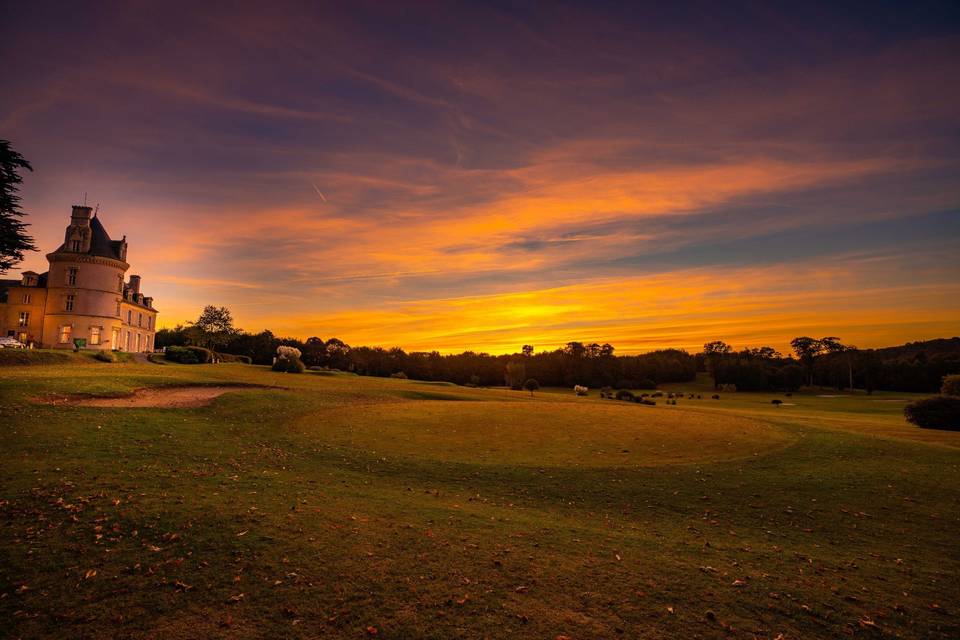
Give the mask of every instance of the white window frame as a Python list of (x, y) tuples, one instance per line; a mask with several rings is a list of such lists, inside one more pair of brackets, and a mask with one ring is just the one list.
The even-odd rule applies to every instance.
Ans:
[(24, 293), (22, 297), (22, 303), (25, 304), (30, 304), (31, 302), (31, 294), (27, 293)]
[(67, 286), (77, 286), (77, 279), (79, 271), (78, 267), (68, 267), (67, 274)]
[(101, 344), (102, 338), (102, 327), (98, 326), (90, 326), (90, 345), (97, 345)]
[(76, 299), (74, 294), (68, 294), (65, 299), (65, 311), (73, 311), (75, 306)]
[(59, 331), (59, 344), (70, 344), (72, 337), (72, 325), (61, 325)]
[(30, 313), (25, 311), (19, 312), (18, 323), (18, 327), (26, 327), (29, 325), (29, 321)]

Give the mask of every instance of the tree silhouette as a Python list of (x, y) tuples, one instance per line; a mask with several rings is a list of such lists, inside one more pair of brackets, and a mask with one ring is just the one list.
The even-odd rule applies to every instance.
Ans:
[(231, 312), (225, 307), (216, 307), (208, 304), (203, 310), (197, 321), (192, 323), (193, 327), (199, 334), (198, 338), (202, 345), (212, 349), (220, 348), (227, 343), (235, 332)]
[(12, 147), (10, 141), (0, 139), (0, 274), (4, 273), (24, 259), (24, 252), (37, 250), (33, 242), (33, 238), (26, 233), (26, 229), (29, 225), (20, 220), (25, 214), (20, 209), (19, 185), (22, 181), (19, 171), (23, 169), (32, 171), (31, 165), (17, 152)]
[(720, 361), (727, 355), (732, 352), (732, 347), (723, 341), (717, 340), (705, 344), (703, 352), (708, 363), (714, 381), (715, 389), (719, 387), (719, 382), (717, 373)]

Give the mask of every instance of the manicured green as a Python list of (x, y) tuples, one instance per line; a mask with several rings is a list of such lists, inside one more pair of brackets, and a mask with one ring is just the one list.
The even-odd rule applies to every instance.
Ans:
[[(960, 433), (920, 429), (905, 422), (901, 413), (911, 394), (776, 394), (714, 393), (703, 381), (664, 389), (684, 393), (676, 405), (647, 406), (564, 390), (508, 391), (307, 372), (297, 376), (258, 366), (102, 363), (87, 357), (60, 365), (0, 367), (0, 628), (4, 637), (21, 638), (507, 638), (825, 638), (846, 637), (957, 638), (960, 634)], [(141, 387), (250, 382), (279, 388), (236, 390), (199, 409), (100, 408), (43, 402), (70, 394), (119, 395)]]

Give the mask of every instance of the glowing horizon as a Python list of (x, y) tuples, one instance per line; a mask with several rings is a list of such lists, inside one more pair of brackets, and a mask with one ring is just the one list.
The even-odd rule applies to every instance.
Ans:
[[(769, 345), (784, 351), (794, 335), (835, 335), (864, 348), (960, 334), (960, 90), (957, 21), (906, 8), (877, 8), (868, 16), (810, 6), (785, 19), (749, 5), (725, 13), (566, 5), (544, 14), (460, 2), (444, 12), (381, 6), (332, 9), (297, 2), (273, 11), (250, 2), (231, 10), (201, 7), (187, 20), (165, 7), (64, 8), (52, 14), (39, 5), (14, 8), (16, 28), (0, 45), (25, 62), (3, 72), (8, 97), (0, 107), (0, 132), (34, 165), (21, 190), (40, 252), (28, 256), (21, 269), (46, 270), (43, 255), (58, 245), (71, 208), (86, 193), (112, 236), (127, 235), (131, 265), (158, 306), (161, 329), (196, 318), (204, 304), (227, 305), (245, 330), (414, 350), (516, 352), (525, 343), (546, 350), (570, 341), (611, 343), (621, 354), (670, 347), (694, 349), (720, 338), (739, 348)], [(98, 47), (74, 47), (78, 30)]]

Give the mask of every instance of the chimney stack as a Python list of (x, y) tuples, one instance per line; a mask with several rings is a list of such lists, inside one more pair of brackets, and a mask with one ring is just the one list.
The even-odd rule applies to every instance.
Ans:
[(135, 300), (138, 293), (140, 293), (140, 283), (141, 277), (138, 275), (131, 275), (130, 278), (129, 287), (131, 295)]
[(84, 205), (72, 205), (71, 224), (75, 226), (89, 227), (90, 223), (92, 208)]

